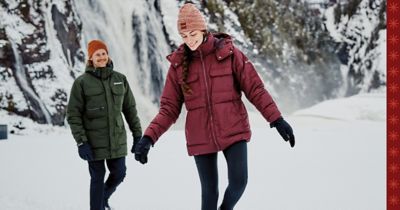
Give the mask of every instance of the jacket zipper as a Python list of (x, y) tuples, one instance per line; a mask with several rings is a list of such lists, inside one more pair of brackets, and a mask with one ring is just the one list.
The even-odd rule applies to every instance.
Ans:
[[(111, 126), (110, 121), (109, 105), (107, 99), (108, 98), (110, 97), (107, 97), (107, 91), (105, 87), (104, 82), (102, 79), (101, 82), (104, 92), (105, 91), (107, 107), (108, 107), (107, 112), (108, 113), (107, 116), (107, 123), (109, 131), (109, 151), (110, 159), (112, 156), (112, 149), (111, 140), (115, 131), (115, 129), (113, 133), (111, 132), (110, 131)], [(108, 83), (109, 85), (109, 81), (107, 78)], [(110, 85), (109, 86), (111, 89)]]
[(216, 145), (218, 150), (220, 150), (220, 147), (216, 139), (214, 131), (215, 127), (214, 128), (214, 123), (211, 104), (211, 99), (209, 94), (209, 90), (210, 90), (208, 85), (206, 71), (203, 59), (203, 56), (201, 50), (199, 50), (200, 54), (201, 61), (202, 65), (203, 72), (206, 88), (207, 102), (208, 100), (207, 107), (209, 113), (211, 126), (211, 131), (214, 144)]

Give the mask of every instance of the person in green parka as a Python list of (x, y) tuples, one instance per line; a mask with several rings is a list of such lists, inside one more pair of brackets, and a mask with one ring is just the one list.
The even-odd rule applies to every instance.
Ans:
[[(91, 179), (90, 190), (90, 210), (100, 210), (109, 209), (108, 200), (117, 187), (123, 180), (126, 174), (125, 157), (127, 154), (127, 136), (122, 115), (123, 114), (132, 133), (133, 141), (132, 151), (142, 135), (142, 131), (139, 118), (137, 114), (136, 103), (126, 77), (122, 74), (113, 70), (113, 64), (108, 55), (108, 49), (105, 43), (99, 40), (93, 40), (88, 43), (88, 59), (85, 72), (74, 81), (71, 91), (67, 109), (67, 120), (70, 126), (74, 138), (78, 146), (78, 152), (80, 157), (88, 162)], [(104, 184), (105, 170), (105, 161), (110, 172), (109, 176)]]

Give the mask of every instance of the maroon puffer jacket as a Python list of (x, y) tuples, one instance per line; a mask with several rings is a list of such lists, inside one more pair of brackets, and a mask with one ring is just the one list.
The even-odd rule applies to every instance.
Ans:
[(202, 44), (193, 54), (186, 82), (192, 90), (192, 94), (183, 94), (181, 89), (182, 79), (182, 66), (184, 49), (182, 45), (167, 58), (171, 63), (161, 98), (159, 112), (149, 125), (144, 134), (152, 138), (154, 142), (176, 121), (181, 111), (183, 102), (187, 110), (185, 131), (188, 151), (189, 155), (197, 155), (217, 152), (223, 150), (235, 142), (242, 140), (249, 141), (251, 136), (247, 111), (241, 99), (242, 90), (252, 104), (254, 104), (268, 122), (272, 122), (279, 118), (281, 114), (272, 98), (265, 88), (262, 81), (251, 63), (242, 52), (233, 46), (230, 36), (225, 34), (209, 34), (206, 42)]

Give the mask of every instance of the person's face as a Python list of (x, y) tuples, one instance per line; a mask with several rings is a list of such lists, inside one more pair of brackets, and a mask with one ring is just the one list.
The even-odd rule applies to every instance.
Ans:
[(101, 67), (105, 67), (106, 66), (109, 59), (107, 52), (105, 49), (99, 49), (95, 51), (92, 56), (91, 59), (95, 68)]
[(180, 34), (185, 44), (193, 51), (194, 51), (199, 47), (203, 40), (204, 34), (205, 33), (199, 30), (196, 30), (194, 31), (183, 32)]

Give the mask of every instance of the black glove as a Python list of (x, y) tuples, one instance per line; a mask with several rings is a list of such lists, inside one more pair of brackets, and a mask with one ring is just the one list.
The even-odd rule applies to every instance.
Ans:
[(135, 153), (135, 148), (137, 144), (140, 140), (142, 137), (141, 136), (135, 137), (134, 137), (132, 149), (131, 147), (131, 153)]
[(89, 143), (85, 142), (86, 143), (83, 143), (79, 145), (78, 146), (78, 151), (80, 158), (82, 158), (84, 160), (88, 161), (92, 161), (93, 159), (92, 149)]
[(291, 147), (294, 147), (295, 143), (295, 137), (293, 133), (293, 131), (290, 125), (281, 117), (279, 118), (270, 124), (270, 128), (275, 127), (284, 140), (287, 141), (289, 140)]
[(147, 155), (150, 149), (150, 148), (153, 144), (153, 142), (151, 138), (147, 136), (143, 136), (136, 145), (135, 148), (135, 159), (141, 163), (143, 164), (147, 163), (148, 160)]

